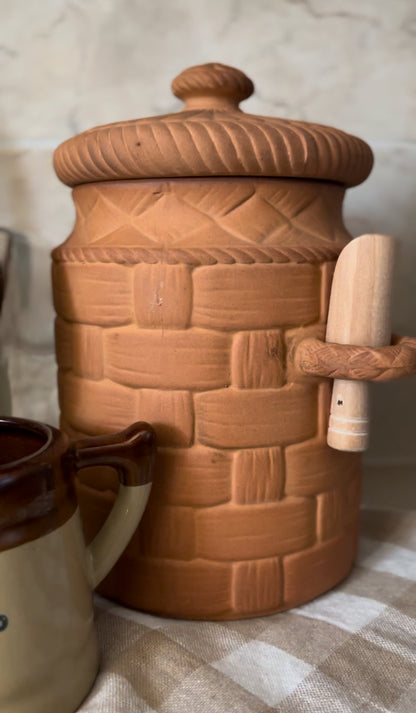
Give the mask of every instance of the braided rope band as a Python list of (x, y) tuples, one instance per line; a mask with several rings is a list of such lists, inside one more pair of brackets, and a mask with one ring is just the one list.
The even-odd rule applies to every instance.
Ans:
[(376, 348), (361, 346), (326, 343), (318, 339), (312, 338), (304, 339), (297, 345), (294, 357), (294, 362), (297, 369), (304, 374), (329, 378), (374, 381), (387, 381), (404, 378), (416, 373), (416, 338), (393, 335), (392, 344), (388, 346)]
[(52, 255), (55, 262), (111, 263), (132, 265), (139, 263), (189, 264), (195, 266), (221, 264), (289, 263), (319, 263), (336, 260), (342, 247), (338, 245), (333, 245), (322, 247), (289, 246), (273, 247), (261, 247), (255, 246), (239, 247), (212, 247), (178, 248), (166, 249), (155, 247), (115, 247), (73, 246), (63, 245), (54, 249)]

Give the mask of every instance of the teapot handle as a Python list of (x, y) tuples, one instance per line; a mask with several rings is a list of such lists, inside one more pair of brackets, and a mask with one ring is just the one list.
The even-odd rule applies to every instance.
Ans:
[(67, 454), (71, 459), (76, 470), (87, 467), (101, 465), (111, 466), (117, 471), (120, 483), (119, 490), (115, 503), (106, 521), (87, 549), (90, 562), (90, 576), (92, 587), (96, 587), (108, 573), (127, 545), (137, 527), (145, 508), (150, 493), (153, 467), (156, 448), (156, 436), (150, 425), (144, 422), (137, 422), (119, 433), (83, 439), (72, 444)]

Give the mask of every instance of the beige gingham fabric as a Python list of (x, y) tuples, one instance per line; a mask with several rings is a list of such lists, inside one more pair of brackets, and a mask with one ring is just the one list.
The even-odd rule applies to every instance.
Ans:
[(357, 565), (347, 580), (327, 594), (295, 610), (267, 617), (233, 622), (191, 622), (159, 618), (123, 608), (101, 598), (96, 599), (97, 623), (102, 654), (101, 671), (91, 693), (79, 710), (83, 713), (264, 713), (416, 713), (416, 512), (368, 511), (362, 513), (361, 543)]

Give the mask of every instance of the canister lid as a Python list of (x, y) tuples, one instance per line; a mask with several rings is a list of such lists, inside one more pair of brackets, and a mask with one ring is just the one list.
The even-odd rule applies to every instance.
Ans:
[(63, 182), (71, 186), (92, 182), (147, 178), (228, 176), (287, 177), (333, 181), (348, 186), (356, 185), (365, 180), (371, 170), (373, 159), (370, 147), (363, 140), (332, 127), (305, 122), (242, 113), (238, 104), (253, 93), (254, 87), (250, 79), (238, 69), (217, 63), (210, 63), (185, 69), (172, 83), (173, 93), (185, 102), (184, 109), (177, 113), (109, 124), (88, 130), (62, 143), (55, 151), (54, 162), (56, 173)]

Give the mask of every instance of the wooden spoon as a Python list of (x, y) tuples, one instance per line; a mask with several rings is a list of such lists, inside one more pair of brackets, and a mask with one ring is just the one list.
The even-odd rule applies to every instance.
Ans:
[[(332, 285), (326, 335), (326, 341), (335, 343), (377, 347), (391, 344), (391, 298), (395, 248), (395, 240), (389, 236), (373, 234), (368, 234), (355, 239), (344, 248), (337, 261)], [(368, 447), (369, 431), (368, 383), (361, 381), (334, 379), (327, 440), (329, 447), (345, 451), (363, 451)]]

